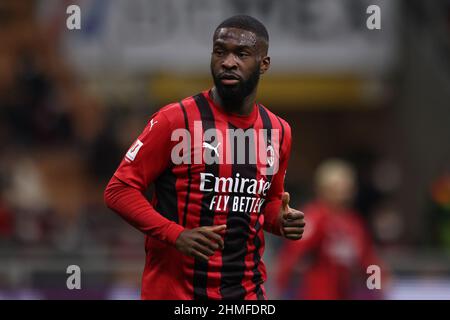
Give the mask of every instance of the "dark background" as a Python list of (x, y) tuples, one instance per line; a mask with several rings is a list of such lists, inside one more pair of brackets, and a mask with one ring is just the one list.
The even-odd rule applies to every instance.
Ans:
[[(450, 298), (450, 1), (366, 1), (362, 0), (280, 1), (127, 1), (123, 0), (47, 1), (0, 1), (0, 298), (19, 299), (76, 298), (137, 298), (144, 261), (143, 237), (103, 205), (103, 189), (126, 151), (145, 125), (150, 115), (162, 106), (210, 87), (209, 60), (212, 31), (225, 18), (238, 12), (253, 15), (266, 24), (270, 35), (271, 71), (262, 78), (258, 100), (289, 121), (293, 131), (293, 146), (286, 184), (293, 206), (301, 208), (313, 195), (312, 181), (315, 169), (322, 160), (338, 157), (348, 160), (358, 172), (358, 195), (355, 205), (367, 223), (378, 250), (393, 274), (386, 298)], [(265, 257), (269, 280), (267, 285), (269, 298), (278, 298), (271, 288), (275, 252), (282, 240), (268, 235)], [(66, 267), (73, 263), (82, 269), (82, 291), (68, 291), (66, 287)], [(68, 30), (66, 8), (75, 3), (81, 7), (81, 30)], [(381, 30), (368, 30), (366, 9), (372, 3), (381, 7)]]

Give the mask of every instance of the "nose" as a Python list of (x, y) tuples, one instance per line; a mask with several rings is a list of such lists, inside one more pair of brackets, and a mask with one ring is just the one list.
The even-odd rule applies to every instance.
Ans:
[(234, 55), (230, 53), (231, 54), (225, 55), (227, 56), (223, 59), (222, 64), (221, 64), (224, 69), (233, 69), (237, 67), (237, 65), (236, 60)]

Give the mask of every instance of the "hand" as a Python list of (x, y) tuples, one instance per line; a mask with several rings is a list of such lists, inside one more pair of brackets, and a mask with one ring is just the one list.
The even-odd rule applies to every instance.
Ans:
[(208, 261), (209, 257), (212, 256), (217, 249), (223, 250), (224, 242), (220, 233), (221, 233), (226, 229), (226, 225), (220, 225), (218, 226), (207, 226), (184, 230), (177, 239), (175, 245), (178, 250), (187, 255), (195, 258), (199, 258)]
[(289, 205), (290, 196), (288, 192), (284, 192), (282, 196), (282, 203), (280, 213), (280, 229), (282, 236), (288, 239), (293, 240), (297, 240), (301, 239), (303, 234), (305, 225), (303, 212), (290, 208)]

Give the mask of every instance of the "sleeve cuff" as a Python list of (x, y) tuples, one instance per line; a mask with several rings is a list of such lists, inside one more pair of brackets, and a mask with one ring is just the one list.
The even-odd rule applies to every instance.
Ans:
[(279, 216), (281, 204), (281, 200), (275, 200), (268, 203), (265, 209), (264, 216), (265, 220), (264, 225), (264, 230), (265, 230), (273, 234), (280, 236), (282, 236), (280, 229), (280, 221)]
[(278, 219), (277, 222), (272, 223), (268, 225), (267, 230), (268, 231), (273, 234), (280, 236), (282, 236), (280, 228), (280, 225)]
[(167, 231), (166, 241), (170, 244), (173, 245), (175, 245), (175, 243), (180, 234), (184, 231), (184, 227), (174, 222), (168, 226)]

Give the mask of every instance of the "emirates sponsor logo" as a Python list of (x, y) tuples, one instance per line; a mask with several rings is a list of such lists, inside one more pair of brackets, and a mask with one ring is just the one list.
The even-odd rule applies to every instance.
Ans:
[(210, 210), (218, 213), (231, 211), (250, 214), (253, 213), (260, 213), (263, 204), (268, 191), (270, 189), (271, 183), (263, 178), (255, 179), (244, 178), (238, 173), (233, 177), (217, 177), (211, 173), (200, 173), (200, 190), (207, 193), (211, 191), (215, 193), (211, 199), (209, 206)]
[(263, 178), (258, 179), (250, 179), (241, 177), (239, 173), (236, 173), (235, 177), (217, 177), (210, 173), (200, 173), (200, 190), (204, 192), (208, 192), (213, 191), (217, 193), (244, 193), (248, 195), (259, 195), (266, 196), (271, 184)]

